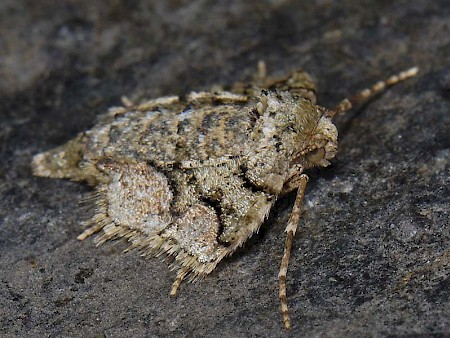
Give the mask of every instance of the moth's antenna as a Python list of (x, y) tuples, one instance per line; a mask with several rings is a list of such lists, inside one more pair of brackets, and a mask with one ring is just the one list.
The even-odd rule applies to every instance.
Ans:
[(407, 70), (401, 72), (395, 75), (390, 76), (387, 80), (383, 81), (379, 81), (369, 88), (363, 90), (350, 98), (346, 98), (339, 103), (334, 109), (330, 110), (325, 115), (332, 118), (336, 115), (342, 114), (347, 111), (353, 107), (361, 105), (367, 102), (380, 93), (384, 91), (389, 87), (403, 81), (407, 79), (415, 76), (418, 72), (418, 67), (414, 67)]

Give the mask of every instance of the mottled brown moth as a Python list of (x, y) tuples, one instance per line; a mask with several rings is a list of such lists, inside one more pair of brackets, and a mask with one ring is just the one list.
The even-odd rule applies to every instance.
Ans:
[(288, 330), (291, 326), (286, 299), (286, 276), (292, 243), (301, 213), (301, 207), (308, 179), (304, 172), (311, 167), (328, 166), (336, 154), (338, 132), (331, 119), (336, 115), (350, 109), (352, 104), (365, 102), (386, 88), (415, 75), (418, 68), (413, 68), (379, 82), (350, 99), (345, 99), (332, 110), (316, 105), (315, 83), (305, 71), (298, 70), (283, 79), (266, 76), (265, 64), (261, 62), (253, 82), (248, 84), (237, 83), (228, 90), (192, 92), (182, 97), (177, 96), (163, 97), (135, 105), (126, 100), (123, 107), (113, 108), (100, 117), (97, 124), (60, 147), (35, 155), (32, 164), (34, 174), (38, 176), (85, 181), (95, 187), (92, 197), (95, 204), (95, 214), (86, 224), (86, 230), (77, 238), (81, 240), (101, 231), (96, 240), (98, 245), (112, 239), (123, 239), (129, 243), (129, 249), (138, 249), (145, 255), (169, 255), (175, 258), (171, 266), (177, 273), (170, 294), (175, 295), (183, 279), (188, 275), (193, 279), (208, 275), (224, 257), (231, 254), (259, 229), (269, 213), (277, 198), (295, 190), (296, 198), (286, 229), (287, 236), (279, 274), (279, 294), (284, 325)]

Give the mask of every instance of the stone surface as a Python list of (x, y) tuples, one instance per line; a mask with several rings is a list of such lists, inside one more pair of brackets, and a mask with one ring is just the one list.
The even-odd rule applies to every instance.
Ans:
[[(102, 1), (3, 1), (0, 5), (0, 235), (0, 335), (5, 336), (272, 336), (336, 337), (421, 335), (434, 337), (450, 335), (450, 235), (449, 230), (450, 178), (450, 8), (442, 1), (381, 2), (377, 1), (316, 1), (303, 4), (293, 1), (208, 2), (204, 1)], [(111, 244), (96, 248), (92, 239), (82, 242), (75, 240), (88, 213), (77, 203), (90, 189), (78, 183), (32, 177), (30, 167), (31, 155), (61, 144), (94, 124), (96, 116), (120, 102), (122, 94), (132, 99), (181, 93), (250, 78), (259, 59), (265, 60), (272, 72), (282, 74), (301, 66), (319, 81), (319, 103), (330, 108), (341, 99), (394, 72), (416, 65), (421, 68), (418, 77), (396, 86), (367, 105), (336, 120), (340, 135), (339, 153), (331, 167), (312, 171), (305, 203), (306, 212), (296, 237), (288, 277), (288, 298), (294, 328), (288, 333), (284, 332), (279, 311), (277, 275), (285, 236), (283, 232), (294, 196), (280, 200), (260, 232), (204, 280), (182, 285), (177, 299), (167, 297), (174, 275), (159, 259), (143, 259), (135, 253), (122, 254), (123, 243)]]

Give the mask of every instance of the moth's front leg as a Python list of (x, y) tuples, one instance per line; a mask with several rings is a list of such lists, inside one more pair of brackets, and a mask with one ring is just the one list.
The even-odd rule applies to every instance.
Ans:
[(283, 190), (284, 193), (286, 188), (286, 190), (291, 191), (295, 188), (297, 188), (297, 193), (293, 208), (290, 215), (288, 223), (285, 230), (287, 234), (284, 251), (279, 272), (279, 295), (281, 302), (281, 309), (284, 325), (286, 329), (290, 329), (291, 324), (288, 311), (286, 292), (286, 277), (293, 240), (302, 211), (302, 205), (308, 180), (308, 176), (304, 174), (300, 174), (289, 181), (287, 186)]
[(280, 193), (281, 197), (293, 191), (298, 189), (302, 184), (302, 182), (304, 179), (303, 177), (307, 175), (303, 174), (302, 174), (300, 170), (293, 174), (286, 180)]

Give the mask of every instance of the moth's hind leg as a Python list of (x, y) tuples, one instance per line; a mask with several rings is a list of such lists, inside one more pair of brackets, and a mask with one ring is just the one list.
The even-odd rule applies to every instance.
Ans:
[(316, 103), (316, 86), (315, 82), (310, 75), (301, 69), (297, 69), (287, 76), (272, 76), (268, 75), (266, 65), (264, 61), (259, 61), (257, 65), (257, 70), (253, 77), (253, 81), (249, 83), (237, 82), (231, 87), (231, 91), (237, 93), (255, 96), (259, 95), (261, 89), (277, 90), (282, 91), (288, 91), (295, 96), (305, 98), (309, 100), (314, 104)]
[[(104, 232), (97, 240), (98, 245), (110, 239), (123, 238), (133, 243), (145, 236), (150, 237), (160, 232), (171, 223), (170, 205), (173, 195), (166, 177), (150, 166), (144, 163), (121, 163), (112, 161), (97, 164), (98, 169), (102, 171), (109, 179), (97, 185), (94, 197), (96, 210), (92, 219), (86, 223), (90, 226), (77, 238), (82, 240), (101, 230)], [(145, 245), (135, 245), (143, 249)]]
[(85, 230), (79, 235), (78, 234), (77, 239), (82, 241), (87, 238), (94, 234), (99, 232), (104, 226), (99, 223), (95, 223), (91, 226), (90, 226)]
[(186, 267), (182, 267), (178, 270), (177, 275), (172, 285), (171, 291), (170, 292), (170, 296), (175, 297), (181, 284), (181, 283), (186, 276), (190, 271), (190, 268)]
[(261, 88), (265, 88), (265, 85), (269, 78), (268, 74), (267, 73), (267, 67), (265, 62), (261, 60), (257, 63), (257, 68), (255, 73), (253, 76), (253, 81), (255, 85)]
[[(281, 309), (284, 325), (286, 329), (290, 329), (291, 324), (289, 316), (286, 294), (286, 277), (293, 240), (302, 211), (302, 205), (306, 187), (308, 180), (308, 176), (302, 173), (295, 181), (297, 185), (297, 193), (293, 208), (287, 225), (285, 231), (287, 235), (285, 243), (284, 253), (282, 259), (279, 274), (279, 295), (281, 302)], [(288, 190), (292, 188), (291, 185)]]

